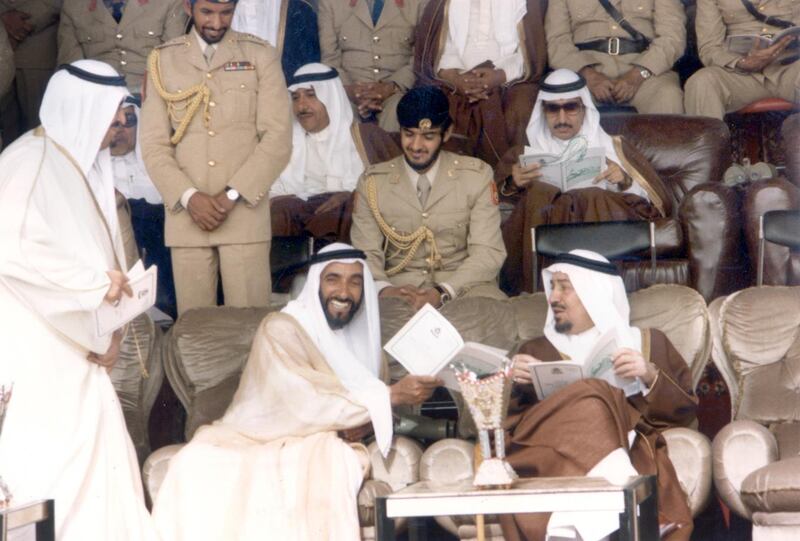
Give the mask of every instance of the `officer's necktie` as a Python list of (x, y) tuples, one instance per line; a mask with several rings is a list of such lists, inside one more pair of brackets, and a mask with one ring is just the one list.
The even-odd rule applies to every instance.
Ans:
[(425, 174), (421, 174), (417, 181), (417, 194), (422, 207), (424, 208), (428, 199), (431, 189), (431, 184), (429, 180)]
[(215, 48), (211, 45), (207, 44), (203, 54), (207, 64), (210, 65), (210, 64), (215, 52)]
[(122, 17), (123, 11), (126, 4), (126, 0), (104, 0), (105, 5), (117, 23), (119, 23)]
[(384, 6), (384, 0), (374, 0), (373, 2), (372, 11), (371, 16), (372, 14), (372, 19), (374, 26), (377, 22)]

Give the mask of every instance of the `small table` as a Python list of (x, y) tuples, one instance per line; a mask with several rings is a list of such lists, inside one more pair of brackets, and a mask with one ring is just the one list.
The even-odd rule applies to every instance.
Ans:
[[(624, 485), (614, 485), (602, 478), (574, 477), (520, 479), (511, 489), (480, 490), (472, 486), (471, 481), (457, 485), (432, 484), (428, 482), (415, 483), (397, 492), (376, 499), (376, 541), (394, 541), (394, 517), (425, 517), (455, 515), (477, 515), (566, 511), (614, 511), (620, 514), (619, 541), (646, 541), (659, 539), (656, 476), (632, 476)], [(416, 529), (409, 527), (412, 534)]]
[(0, 541), (6, 541), (8, 534), (11, 530), (32, 524), (36, 524), (36, 541), (55, 541), (54, 500), (50, 499), (31, 502), (22, 505), (5, 508), (0, 508)]

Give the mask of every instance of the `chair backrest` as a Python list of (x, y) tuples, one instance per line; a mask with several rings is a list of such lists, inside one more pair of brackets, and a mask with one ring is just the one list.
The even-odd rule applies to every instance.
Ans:
[(538, 265), (537, 256), (554, 257), (560, 253), (567, 252), (574, 249), (585, 249), (597, 252), (611, 260), (629, 257), (649, 249), (652, 267), (654, 272), (656, 260), (654, 223), (643, 221), (610, 221), (569, 224), (542, 225), (531, 229), (532, 249), (534, 253), (532, 258), (534, 291), (538, 288)]
[(763, 282), (764, 248), (767, 241), (794, 249), (800, 249), (800, 211), (796, 210), (775, 210), (767, 212), (760, 217), (759, 224), (759, 243), (757, 277), (757, 286), (761, 286)]

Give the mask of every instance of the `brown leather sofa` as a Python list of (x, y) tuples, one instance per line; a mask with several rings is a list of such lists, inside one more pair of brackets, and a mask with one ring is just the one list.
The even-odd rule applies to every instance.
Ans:
[(736, 191), (720, 182), (723, 173), (730, 164), (729, 130), (723, 122), (708, 118), (664, 115), (607, 116), (601, 122), (608, 133), (621, 135), (636, 147), (650, 163), (665, 184), (672, 199), (666, 202), (668, 216), (656, 221), (656, 243), (658, 259), (655, 275), (651, 272), (648, 254), (643, 254), (642, 260), (623, 263), (623, 278), (629, 292), (656, 283), (676, 283), (694, 287), (707, 301), (740, 288), (740, 276), (746, 268), (739, 255), (740, 232)]

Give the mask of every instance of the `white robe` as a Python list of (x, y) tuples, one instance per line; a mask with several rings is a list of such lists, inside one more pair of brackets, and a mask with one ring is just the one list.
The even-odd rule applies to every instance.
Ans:
[(370, 414), (345, 388), (312, 340), (293, 316), (274, 312), (262, 322), (255, 336), (251, 352), (233, 401), (220, 421), (199, 429), (190, 443), (171, 459), (167, 475), (156, 497), (153, 514), (162, 539), (173, 541), (263, 540), (300, 541), (358, 541), (360, 537), (357, 510), (357, 495), (368, 463), (364, 447), (360, 444), (349, 444), (337, 437), (336, 431), (369, 422)]
[(136, 454), (127, 431), (119, 402), (106, 369), (85, 359), (89, 351), (106, 352), (111, 337), (99, 337), (92, 330), (91, 312), (101, 304), (110, 282), (104, 271), (115, 268), (115, 255), (125, 261), (116, 226), (113, 245), (80, 172), (52, 141), (30, 131), (0, 155), (0, 366), (0, 383), (15, 385), (0, 441), (0, 472), (15, 496), (12, 504), (45, 498), (55, 498), (57, 539), (64, 541), (113, 540), (147, 541), (158, 538), (145, 506)]

